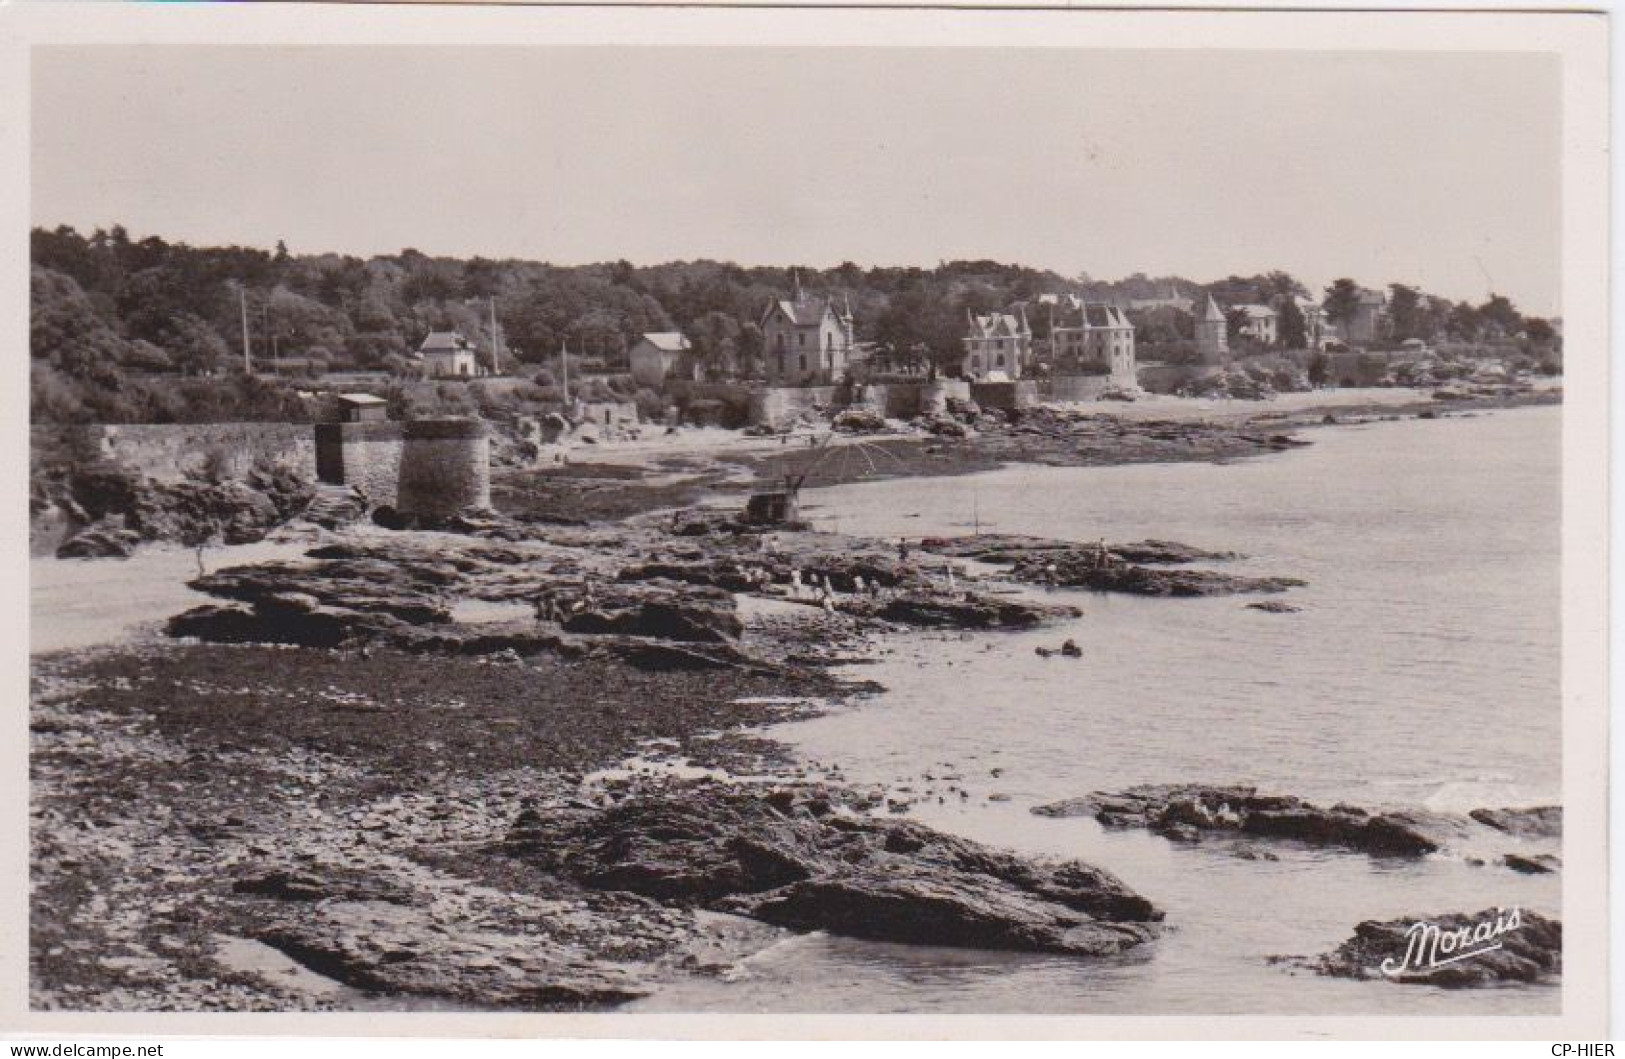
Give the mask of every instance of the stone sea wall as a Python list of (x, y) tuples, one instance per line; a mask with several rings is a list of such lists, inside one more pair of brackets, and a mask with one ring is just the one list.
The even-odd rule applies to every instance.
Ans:
[(258, 461), (283, 466), (312, 478), (316, 470), (316, 448), (310, 424), (252, 422), (248, 423), (77, 425), (36, 425), (31, 428), (31, 445), (35, 454), (72, 449), (81, 454), (94, 447), (104, 457), (131, 471), (162, 481), (179, 481), (202, 472), (212, 464), (222, 476), (240, 478)]

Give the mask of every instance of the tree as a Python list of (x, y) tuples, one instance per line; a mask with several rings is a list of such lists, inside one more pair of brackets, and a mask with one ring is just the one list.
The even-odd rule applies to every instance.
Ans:
[(1233, 348), (1244, 343), (1252, 341), (1249, 331), (1250, 325), (1250, 318), (1246, 312), (1238, 307), (1233, 307), (1225, 311), (1225, 319), (1229, 345)]
[(1308, 289), (1289, 273), (1277, 270), (1267, 273), (1263, 278), (1263, 293), (1267, 294), (1268, 303), (1280, 310), (1284, 305), (1292, 302), (1295, 298), (1308, 296)]
[(740, 368), (740, 351), (741, 325), (736, 318), (725, 313), (712, 311), (692, 322), (687, 331), (692, 346), (691, 354), (707, 378), (720, 379), (737, 375)]
[(1467, 342), (1475, 341), (1480, 335), (1483, 325), (1479, 311), (1468, 302), (1462, 301), (1451, 307), (1448, 318), (1448, 328), (1457, 339)]
[(1487, 301), (1478, 308), (1479, 317), (1484, 323), (1504, 336), (1514, 335), (1523, 329), (1523, 319), (1510, 300), (1504, 296), (1492, 293)]
[(161, 336), (159, 343), (176, 367), (186, 374), (204, 375), (216, 372), (230, 352), (223, 339), (204, 321), (190, 314), (180, 314), (172, 320)]
[(1556, 332), (1552, 325), (1544, 318), (1526, 318), (1524, 330), (1529, 341), (1537, 345), (1551, 345), (1555, 343), (1557, 337)]
[(1317, 350), (1310, 356), (1307, 368), (1307, 376), (1311, 384), (1318, 387), (1324, 385), (1328, 380), (1330, 372), (1330, 360), (1324, 351)]
[(1278, 338), (1280, 346), (1285, 349), (1296, 350), (1306, 349), (1308, 345), (1307, 326), (1305, 318), (1294, 297), (1288, 297), (1283, 300), (1279, 311)]
[(1391, 283), (1388, 310), (1392, 328), (1392, 337), (1396, 341), (1419, 337), (1422, 330), (1420, 292), (1417, 288), (1398, 283)]
[(1323, 307), (1329, 319), (1339, 326), (1345, 339), (1349, 338), (1351, 325), (1359, 310), (1361, 302), (1361, 289), (1351, 278), (1339, 278), (1326, 288)]
[(66, 376), (101, 386), (115, 386), (119, 377), (119, 367), (129, 350), (129, 344), (113, 330), (72, 278), (47, 269), (35, 268), (31, 272), (30, 295), (30, 350), (33, 358), (44, 361)]

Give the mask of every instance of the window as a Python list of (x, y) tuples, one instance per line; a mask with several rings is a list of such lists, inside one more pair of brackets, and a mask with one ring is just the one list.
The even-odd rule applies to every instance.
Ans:
[(807, 367), (807, 359), (804, 353), (799, 356), (799, 364), (800, 370), (805, 371)]
[(1001, 351), (996, 358), (996, 364), (999, 368), (1005, 366), (1006, 361), (1005, 356)]

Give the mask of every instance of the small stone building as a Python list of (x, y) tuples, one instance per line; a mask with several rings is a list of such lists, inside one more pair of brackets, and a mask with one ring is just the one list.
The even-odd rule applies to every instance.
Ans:
[(440, 332), (431, 332), (424, 340), (417, 352), (417, 357), (426, 375), (432, 378), (472, 378), (480, 372), (474, 349), (464, 336), (454, 331)]
[(1214, 361), (1222, 359), (1228, 354), (1228, 329), (1224, 314), (1210, 293), (1206, 299), (1202, 312), (1195, 322), (1196, 341), (1198, 354), (1205, 360)]
[(689, 377), (692, 378), (692, 366), (688, 364), (690, 348), (689, 340), (680, 332), (644, 333), (628, 353), (630, 372), (639, 385), (656, 390), (662, 389), (667, 378), (677, 375), (686, 366), (690, 367)]
[(372, 394), (360, 393), (342, 393), (335, 396), (340, 420), (344, 422), (381, 422), (388, 420), (388, 408), (387, 401)]

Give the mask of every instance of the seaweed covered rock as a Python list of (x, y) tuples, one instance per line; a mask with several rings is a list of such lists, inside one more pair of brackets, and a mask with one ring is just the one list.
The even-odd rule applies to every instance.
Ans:
[(1103, 563), (1094, 558), (1073, 554), (1059, 558), (1018, 562), (1012, 573), (1017, 579), (1030, 582), (1111, 592), (1153, 596), (1200, 597), (1259, 592), (1276, 593), (1307, 584), (1300, 579), (1281, 577), (1252, 577), (1207, 570), (1176, 568), (1158, 568), (1107, 561)]
[(910, 822), (871, 818), (855, 812), (839, 792), (815, 786), (756, 792), (702, 781), (646, 793), (564, 824), (520, 820), (504, 844), (505, 852), (596, 889), (626, 891), (674, 904), (735, 912), (791, 928), (910, 943), (1092, 955), (1116, 953), (1153, 937), (1162, 912), (1108, 873), (1081, 863), (1048, 864), (1005, 853)]
[(1461, 831), (1463, 822), (1443, 814), (1411, 810), (1374, 813), (1343, 803), (1326, 809), (1294, 796), (1260, 794), (1253, 786), (1145, 785), (1114, 793), (1098, 792), (1090, 796), (1034, 807), (1033, 813), (1051, 817), (1090, 816), (1107, 827), (1138, 827), (1185, 840), (1199, 839), (1204, 833), (1225, 833), (1299, 841), (1308, 845), (1341, 847), (1383, 856), (1418, 856), (1438, 851), (1448, 835)]
[[(1006, 565), (1035, 562), (1072, 562), (1092, 560), (1098, 555), (1099, 546), (1061, 540), (1010, 534), (979, 534), (970, 536), (951, 538), (927, 538), (921, 542), (922, 549), (936, 554)], [(1240, 553), (1229, 551), (1213, 551), (1174, 541), (1148, 539), (1144, 541), (1106, 544), (1107, 555), (1112, 561), (1150, 565), (1178, 565), (1199, 562), (1224, 562), (1244, 558)]]
[(542, 590), (537, 608), (541, 617), (556, 620), (565, 631), (585, 635), (619, 635), (692, 642), (719, 643), (737, 640), (744, 630), (732, 594), (721, 589), (656, 580), (595, 586), (587, 593), (572, 585)]
[[(1053, 605), (967, 593), (957, 596), (926, 593), (913, 593), (894, 597), (872, 610), (874, 616), (897, 623), (917, 626), (977, 629), (1012, 629), (1036, 627), (1051, 622), (1080, 616), (1082, 612), (1077, 608), (1065, 605)], [(871, 609), (858, 602), (843, 609)]]

